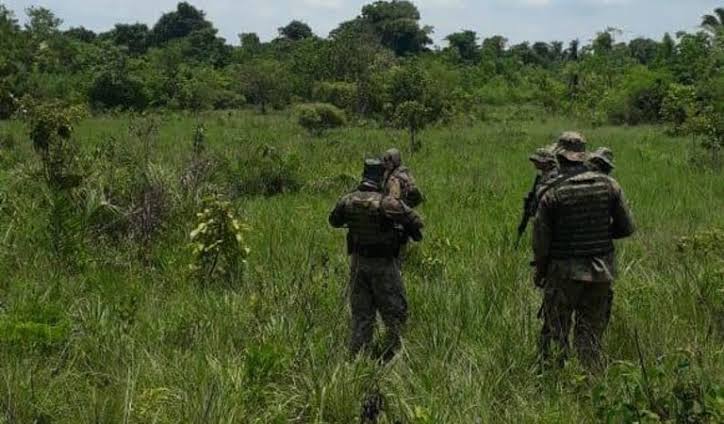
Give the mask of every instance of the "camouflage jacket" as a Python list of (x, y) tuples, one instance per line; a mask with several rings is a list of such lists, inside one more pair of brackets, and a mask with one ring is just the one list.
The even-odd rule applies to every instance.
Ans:
[[(533, 245), (534, 257), (538, 273), (548, 278), (573, 280), (591, 282), (612, 282), (615, 275), (614, 253), (610, 252), (596, 256), (582, 257), (571, 257), (563, 259), (551, 259), (551, 245), (555, 236), (554, 233), (555, 223), (561, 207), (559, 193), (567, 185), (564, 183), (547, 191), (540, 200), (534, 225), (533, 236)], [(586, 184), (587, 180), (605, 181), (608, 189), (610, 224), (609, 235), (610, 239), (617, 239), (630, 236), (635, 230), (631, 214), (620, 185), (611, 177), (591, 172), (585, 172), (570, 179), (570, 183)]]
[(386, 194), (402, 201), (407, 205), (413, 208), (422, 203), (424, 199), (422, 194), (416, 185), (415, 180), (408, 168), (403, 166), (399, 166), (386, 175), (384, 187)]

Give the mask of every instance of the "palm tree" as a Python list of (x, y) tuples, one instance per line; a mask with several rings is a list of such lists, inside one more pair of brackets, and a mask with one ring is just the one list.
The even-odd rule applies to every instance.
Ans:
[(720, 7), (715, 9), (713, 15), (703, 15), (702, 20), (701, 27), (707, 31), (715, 35), (720, 32), (724, 30), (724, 7)]

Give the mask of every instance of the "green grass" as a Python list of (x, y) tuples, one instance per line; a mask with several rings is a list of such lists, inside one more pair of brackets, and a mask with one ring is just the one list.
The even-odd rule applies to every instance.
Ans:
[[(426, 221), (425, 237), (404, 269), (411, 310), (402, 353), (388, 366), (347, 359), (347, 266), (343, 233), (329, 228), (326, 217), (343, 188), (325, 189), (323, 182), (342, 174), (360, 175), (363, 155), (408, 145), (403, 132), (365, 126), (331, 131), (319, 139), (310, 136), (284, 114), (266, 116), (237, 112), (202, 116), (164, 115), (150, 161), (161, 170), (173, 206), (145, 261), (140, 259), (138, 243), (123, 235), (119, 239), (92, 237), (82, 223), (73, 268), (52, 255), (47, 232), (47, 197), (36, 172), (40, 166), (19, 123), (0, 123), (0, 133), (15, 138), (15, 147), (0, 150), (0, 210), (0, 423), (157, 422), (357, 422), (365, 395), (379, 390), (385, 400), (380, 422), (591, 422), (607, 418), (614, 423), (651, 413), (675, 421), (697, 409), (683, 401), (691, 397), (706, 410), (724, 414), (724, 289), (721, 250), (680, 252), (676, 242), (683, 236), (724, 227), (724, 186), (721, 172), (705, 165), (690, 140), (667, 137), (661, 127), (589, 127), (560, 117), (517, 122), (491, 120), (470, 126), (448, 126), (422, 132), (423, 151), (405, 157), (428, 200), (420, 209)], [(619, 273), (613, 316), (604, 344), (612, 366), (603, 375), (587, 377), (575, 361), (559, 373), (537, 377), (535, 363), (540, 295), (531, 283), (528, 248), (514, 249), (513, 242), (522, 199), (533, 177), (527, 154), (569, 128), (583, 131), (592, 147), (607, 145), (616, 153), (616, 175), (629, 199), (639, 230), (634, 238), (617, 244)], [(252, 229), (248, 241), (252, 250), (244, 279), (231, 286), (201, 288), (190, 278), (188, 234), (194, 227), (193, 206), (180, 193), (179, 182), (190, 156), (195, 123), (204, 122), (210, 153), (221, 165), (213, 181), (229, 192)], [(286, 157), (301, 190), (269, 197), (238, 195), (236, 188), (263, 144), (274, 146)], [(128, 116), (87, 119), (74, 133), (86, 152), (87, 188), (100, 179), (102, 165), (89, 154), (111, 136), (123, 145), (139, 146), (128, 134)], [(639, 340), (647, 376), (641, 374), (635, 335)], [(122, 171), (113, 183), (126, 186)]]

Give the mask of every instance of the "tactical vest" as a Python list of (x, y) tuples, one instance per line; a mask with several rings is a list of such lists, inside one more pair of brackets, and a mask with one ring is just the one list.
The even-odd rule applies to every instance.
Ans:
[(553, 236), (550, 252), (551, 258), (562, 259), (574, 257), (584, 257), (601, 256), (611, 253), (614, 248), (610, 232), (611, 220), (610, 208), (611, 200), (610, 182), (603, 176), (586, 173), (568, 180), (555, 189), (555, 195), (557, 199), (554, 217)]
[(368, 192), (351, 194), (345, 204), (345, 214), (348, 218), (348, 232), (349, 251), (365, 257), (395, 257), (399, 252), (399, 246), (397, 240), (397, 235), (394, 229), (392, 221), (384, 215), (381, 204), (383, 197), (382, 193)]
[(400, 200), (404, 201), (409, 206), (414, 208), (415, 207), (422, 203), (423, 199), (421, 194), (414, 181), (407, 167), (403, 166), (398, 166), (388, 178), (385, 185), (387, 190), (389, 191), (389, 186), (388, 186), (390, 178), (394, 178), (399, 181), (401, 193), (400, 194)]

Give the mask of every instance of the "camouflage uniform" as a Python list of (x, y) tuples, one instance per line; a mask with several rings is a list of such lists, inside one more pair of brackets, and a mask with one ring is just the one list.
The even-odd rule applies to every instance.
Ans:
[(386, 170), (384, 178), (384, 190), (386, 194), (403, 201), (407, 205), (413, 209), (423, 202), (423, 195), (417, 187), (413, 175), (409, 169), (401, 164), (401, 155), (398, 149), (393, 148), (385, 152), (384, 159)]
[(601, 172), (606, 174), (610, 174), (613, 170), (615, 166), (614, 165), (613, 153), (610, 148), (605, 147), (601, 147), (593, 152), (590, 156), (587, 163), (588, 167), (592, 170), (597, 172)]
[(534, 165), (539, 174), (534, 185), (534, 189), (537, 200), (540, 200), (540, 196), (546, 185), (557, 177), (559, 173), (554, 154), (544, 148), (539, 148), (528, 158)]
[(402, 202), (390, 196), (384, 196), (379, 190), (379, 182), (382, 176), (382, 167), (379, 161), (378, 173), (368, 160), (365, 166), (365, 180), (357, 190), (342, 197), (337, 203), (329, 218), (330, 224), (336, 228), (346, 226), (348, 230), (348, 251), (351, 256), (350, 265), (350, 302), (352, 314), (350, 352), (355, 355), (364, 349), (368, 349), (372, 341), (377, 311), (381, 316), (387, 331), (380, 355), (385, 360), (390, 359), (399, 347), (401, 333), (407, 318), (407, 305), (404, 287), (397, 258), (399, 250), (399, 234), (394, 225), (400, 225), (416, 242), (422, 239), (421, 229), (423, 225), (419, 216)]
[(570, 131), (566, 131), (561, 134), (556, 142), (543, 148), (554, 155), (556, 155), (563, 151), (585, 152), (587, 143), (585, 138), (581, 133)]
[(536, 283), (542, 286), (544, 293), (541, 314), (543, 321), (539, 348), (542, 360), (547, 361), (550, 357), (550, 347), (552, 340), (560, 347), (562, 355), (557, 359), (560, 366), (565, 359), (569, 349), (568, 337), (575, 313), (574, 344), (581, 360), (588, 368), (598, 365), (600, 357), (600, 341), (608, 322), (613, 295), (611, 288), (615, 273), (613, 240), (630, 236), (635, 231), (632, 219), (621, 188), (613, 178), (600, 173), (589, 171), (583, 166), (585, 153), (563, 150), (558, 156), (561, 167), (561, 180), (546, 192), (541, 199), (534, 225), (533, 244), (536, 268)]

